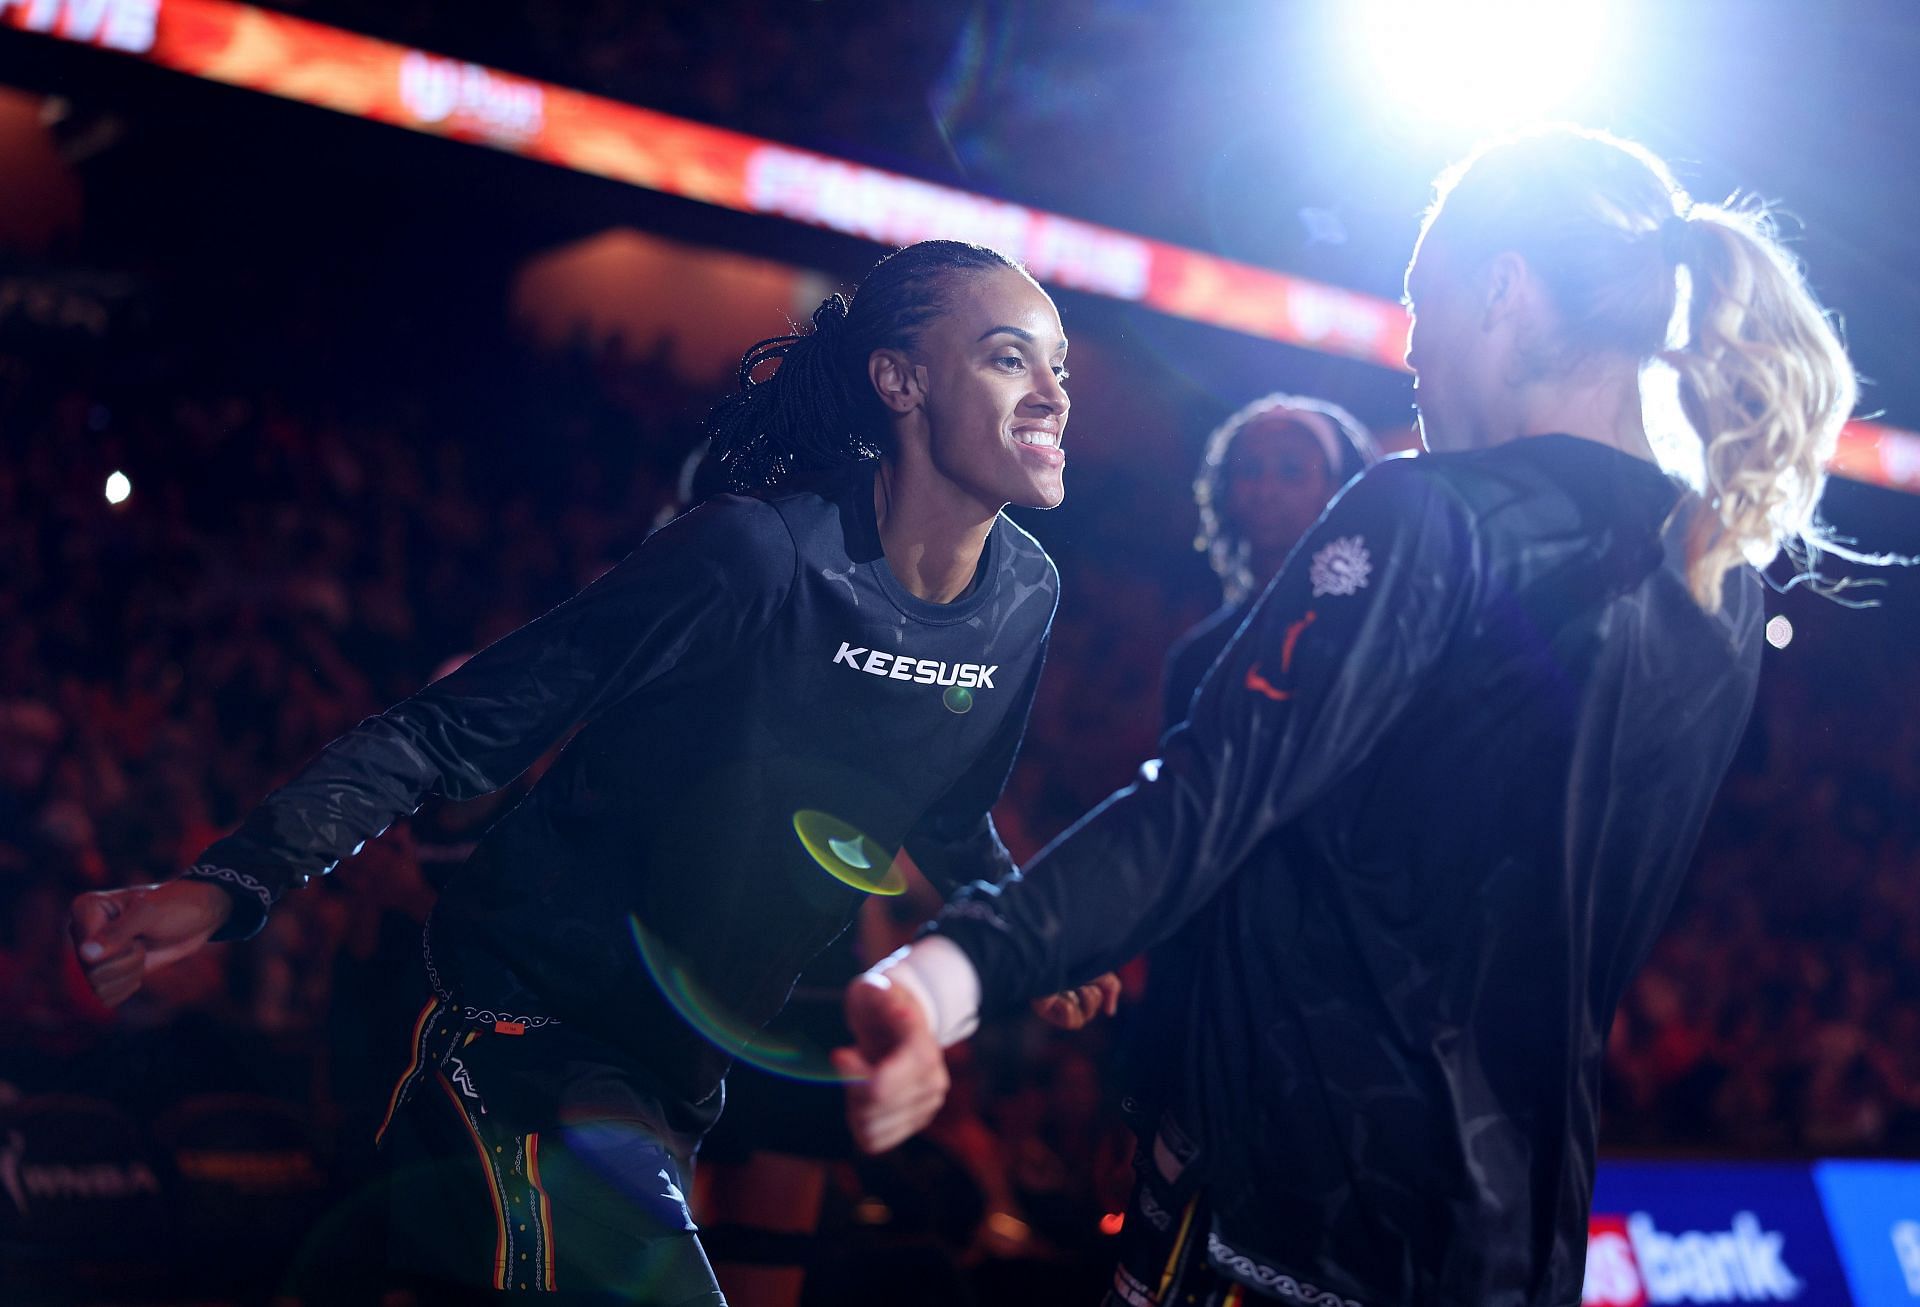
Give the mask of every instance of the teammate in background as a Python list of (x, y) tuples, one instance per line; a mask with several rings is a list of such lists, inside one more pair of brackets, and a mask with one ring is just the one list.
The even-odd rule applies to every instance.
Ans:
[[(1193, 490), (1201, 527), (1196, 542), (1222, 584), (1223, 605), (1183, 635), (1168, 652), (1163, 673), (1163, 732), (1184, 721), (1198, 686), (1253, 609), (1263, 591), (1342, 487), (1380, 460), (1379, 449), (1366, 428), (1340, 406), (1321, 400), (1274, 392), (1240, 408), (1208, 435)], [(1126, 1065), (1134, 1125), (1148, 1124), (1171, 1088), (1178, 1066), (1165, 1057), (1162, 1038), (1154, 1033), (1181, 1019), (1179, 1010), (1205, 942), (1202, 923), (1194, 923), (1148, 952), (1144, 993), (1128, 1017)]]
[(1321, 400), (1274, 393), (1245, 405), (1209, 434), (1193, 489), (1201, 524), (1195, 547), (1205, 552), (1224, 592), (1222, 606), (1183, 635), (1168, 654), (1163, 676), (1164, 728), (1184, 720), (1195, 689), (1289, 554), (1342, 487), (1380, 459), (1378, 448), (1365, 427), (1339, 406)]
[[(938, 886), (999, 878), (1011, 865), (989, 819), (1025, 726), (1055, 607), (1058, 575), (1038, 543), (1000, 514), (1006, 503), (1048, 509), (1063, 499), (1066, 340), (1054, 304), (1023, 270), (988, 248), (935, 240), (881, 259), (852, 299), (823, 302), (809, 331), (756, 344), (709, 424), (715, 454), (733, 489), (679, 518), (579, 595), (333, 743), (175, 881), (82, 896), (73, 906), (78, 953), (98, 995), (121, 1002), (152, 972), (214, 941), (251, 936), (283, 894), (335, 866), (435, 792), (462, 800), (504, 787), (572, 729), (579, 732), (525, 800), (498, 821), (439, 898), (422, 943), (429, 999), (415, 1020), (381, 1130), (394, 1165), (395, 1257), (444, 1296), (448, 1288), (556, 1290), (652, 1304), (721, 1302), (685, 1200), (695, 1147), (721, 1110), (728, 1051), (743, 1045), (780, 1009), (801, 967), (841, 931), (903, 843)], [(817, 850), (802, 844), (809, 813), (828, 816)]]
[[(1564, 127), (1493, 144), (1442, 177), (1406, 279), (1422, 436), (1433, 457), (1384, 462), (1349, 487), (1301, 545), (1208, 677), (1161, 758), (1012, 879), (963, 891), (928, 935), (848, 989), (858, 1047), (836, 1055), (869, 1081), (850, 1095), (851, 1123), (865, 1147), (883, 1150), (917, 1130), (942, 1095), (939, 1049), (1011, 1003), (1105, 969), (1198, 920), (1206, 943), (1177, 1021), (1158, 1031), (1178, 1082), (1143, 1150), (1111, 1302), (1563, 1307), (1581, 1299), (1604, 1039), (1620, 994), (1660, 930), (1750, 710), (1761, 660), (1762, 582), (1751, 564), (1814, 534), (1825, 463), (1855, 399), (1855, 380), (1838, 337), (1759, 213), (1691, 203), (1664, 164), (1638, 145)], [(1642, 372), (1656, 361), (1673, 368), (1704, 471), (1691, 489), (1661, 469), (1643, 421)]]

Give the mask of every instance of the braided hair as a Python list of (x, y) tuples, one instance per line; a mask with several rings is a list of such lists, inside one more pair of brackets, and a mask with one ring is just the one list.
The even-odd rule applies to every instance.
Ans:
[[(991, 248), (958, 241), (930, 240), (903, 247), (884, 256), (869, 272), (851, 300), (834, 293), (812, 313), (812, 329), (759, 341), (744, 353), (736, 373), (737, 388), (720, 399), (705, 421), (712, 451), (731, 490), (747, 492), (775, 487), (789, 476), (882, 456), (890, 440), (888, 414), (869, 382), (866, 364), (877, 348), (913, 349), (926, 325), (946, 309), (948, 285), (958, 274), (1022, 268)], [(755, 377), (770, 362), (778, 365), (769, 376)]]

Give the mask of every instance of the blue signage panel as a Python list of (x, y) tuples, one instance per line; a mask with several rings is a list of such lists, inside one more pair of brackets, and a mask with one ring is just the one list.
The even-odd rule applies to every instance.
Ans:
[(1857, 1307), (1920, 1307), (1920, 1162), (1866, 1161), (1823, 1161), (1813, 1167), (1814, 1180), (1825, 1203), (1832, 1236), (1843, 1261)]
[(1712, 1165), (1652, 1163), (1602, 1163), (1597, 1174), (1584, 1302), (1589, 1307), (1643, 1307), (1654, 1304), (1797, 1303), (1815, 1307), (1844, 1307), (1849, 1301), (1846, 1279), (1826, 1227), (1820, 1197), (1805, 1165)]

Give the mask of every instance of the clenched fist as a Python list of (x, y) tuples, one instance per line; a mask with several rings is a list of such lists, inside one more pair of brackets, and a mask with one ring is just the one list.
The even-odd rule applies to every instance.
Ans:
[(229, 896), (217, 886), (198, 881), (175, 881), (79, 895), (73, 902), (71, 929), (82, 970), (95, 993), (108, 1006), (117, 1006), (138, 990), (148, 974), (196, 952), (228, 920), (232, 905)]

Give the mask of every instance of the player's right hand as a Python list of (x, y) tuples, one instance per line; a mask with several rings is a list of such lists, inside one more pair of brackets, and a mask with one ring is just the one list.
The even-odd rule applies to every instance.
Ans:
[(233, 907), (230, 897), (216, 885), (190, 879), (84, 894), (73, 900), (71, 929), (79, 961), (89, 984), (102, 1002), (115, 1007), (138, 990), (149, 973), (196, 952), (227, 920)]
[(834, 1066), (847, 1081), (847, 1118), (855, 1141), (863, 1151), (875, 1154), (891, 1149), (926, 1127), (944, 1104), (950, 1084), (944, 1056), (921, 1004), (884, 976), (870, 973), (857, 977), (847, 988), (845, 999), (847, 1021), (857, 1045), (832, 1052)]

